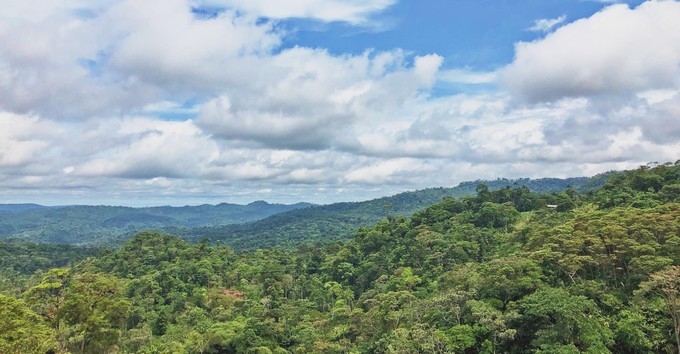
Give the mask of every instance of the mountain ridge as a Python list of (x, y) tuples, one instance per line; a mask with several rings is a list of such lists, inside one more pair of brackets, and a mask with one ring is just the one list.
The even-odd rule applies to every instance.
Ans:
[(440, 201), (445, 197), (458, 198), (475, 194), (477, 185), (484, 184), (491, 190), (523, 186), (537, 193), (559, 192), (571, 188), (583, 192), (594, 189), (604, 184), (615, 171), (591, 177), (512, 179), (482, 180), (463, 182), (454, 187), (437, 187), (405, 192), (364, 201), (346, 202), (318, 205), (302, 202), (294, 204), (277, 204), (259, 200), (245, 205), (226, 203), (191, 206), (159, 206), (138, 208), (122, 206), (89, 206), (85, 205), (65, 206), (43, 206), (36, 204), (0, 204), (0, 240), (46, 243), (108, 246), (121, 244), (135, 233), (145, 230), (161, 231), (175, 234), (192, 241), (198, 241), (204, 238), (224, 242), (235, 249), (242, 250), (276, 246), (291, 247), (308, 242), (325, 242), (348, 238), (360, 227), (373, 224), (391, 215), (406, 216)]
[(601, 187), (610, 177), (619, 173), (613, 171), (591, 177), (551, 178), (528, 179), (530, 178), (485, 180), (462, 182), (455, 187), (437, 187), (401, 193), (360, 202), (344, 202), (301, 208), (270, 216), (263, 219), (238, 225), (230, 225), (184, 229), (178, 228), (167, 228), (162, 231), (195, 241), (206, 238), (211, 240), (224, 242), (232, 248), (242, 250), (279, 246), (292, 247), (307, 242), (325, 242), (349, 238), (357, 231), (359, 227), (372, 225), (389, 216), (409, 216), (415, 212), (438, 202), (447, 197), (458, 198), (474, 195), (478, 185), (483, 184), (491, 190), (523, 186), (534, 192), (541, 193), (561, 192), (569, 188), (585, 193)]
[(262, 203), (244, 205), (223, 203), (215, 205), (184, 206), (180, 207), (164, 206), (138, 208), (123, 206), (93, 206), (89, 205), (43, 206), (36, 204), (0, 204), (0, 239), (18, 241), (27, 241), (43, 243), (96, 245), (104, 245), (122, 240), (139, 231), (150, 229), (158, 229), (169, 226), (180, 227), (190, 227), (231, 224), (249, 222), (288, 210), (310, 206), (310, 203), (282, 204)]

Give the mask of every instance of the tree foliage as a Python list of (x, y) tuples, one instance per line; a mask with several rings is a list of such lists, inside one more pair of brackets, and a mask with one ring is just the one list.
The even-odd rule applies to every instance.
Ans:
[[(54, 351), (80, 353), (447, 353), (675, 353), (679, 346), (680, 205), (673, 191), (680, 178), (680, 164), (675, 163), (616, 174), (601, 189), (583, 194), (573, 189), (537, 194), (524, 187), (493, 189), (480, 184), (472, 196), (448, 198), (415, 212), (412, 216), (387, 215), (373, 226), (359, 227), (352, 239), (315, 247), (303, 244), (294, 249), (270, 248), (236, 252), (226, 245), (206, 240), (192, 244), (173, 236), (152, 232), (139, 233), (117, 250), (105, 251), (78, 264), (25, 275), (25, 282), (0, 296), (2, 318), (8, 318), (0, 340), (0, 352)], [(24, 334), (30, 332), (42, 340), (36, 341)]]

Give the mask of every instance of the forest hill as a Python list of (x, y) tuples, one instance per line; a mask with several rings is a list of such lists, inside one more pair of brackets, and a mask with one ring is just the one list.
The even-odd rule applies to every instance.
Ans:
[[(207, 241), (191, 244), (173, 236), (150, 232), (139, 233), (117, 250), (100, 251), (94, 258), (88, 249), (68, 248), (80, 261), (69, 265), (52, 263), (50, 246), (0, 244), (2, 252), (13, 252), (13, 258), (0, 253), (4, 265), (0, 309), (0, 352), (7, 353), (114, 353), (421, 353), (674, 353), (680, 348), (680, 307), (680, 163), (641, 168), (612, 176), (602, 188), (585, 194), (571, 190), (536, 195), (527, 188), (506, 188), (492, 191), (481, 184), (472, 197), (447, 198), (408, 217), (390, 215), (371, 227), (361, 227), (351, 239), (320, 246), (305, 243), (292, 250), (276, 248), (241, 252)], [(35, 250), (40, 257), (23, 256)]]

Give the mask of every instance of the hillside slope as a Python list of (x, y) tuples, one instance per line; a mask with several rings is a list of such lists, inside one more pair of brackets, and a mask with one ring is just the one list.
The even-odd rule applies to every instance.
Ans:
[(140, 208), (113, 206), (65, 206), (49, 207), (32, 204), (8, 204), (0, 205), (0, 239), (48, 243), (73, 244), (96, 244), (103, 245), (122, 242), (138, 231), (168, 227), (190, 227), (232, 224), (255, 221), (278, 213), (311, 206), (305, 202), (292, 205), (274, 204), (258, 201), (247, 205), (227, 204), (174, 207), (167, 206)]
[[(29, 258), (37, 249), (21, 246), (8, 249), (20, 257), (6, 258), (16, 274), (0, 285), (0, 314), (11, 327), (0, 333), (0, 347), (5, 352), (44, 352), (57, 349), (89, 353), (121, 352), (224, 353), (582, 353), (676, 353), (680, 348), (680, 309), (677, 305), (680, 282), (680, 163), (644, 168), (614, 176), (601, 189), (584, 194), (574, 192), (535, 194), (526, 188), (498, 189), (478, 188), (473, 197), (447, 198), (408, 217), (391, 216), (369, 227), (361, 227), (353, 238), (322, 247), (300, 247), (294, 250), (270, 249), (236, 253), (227, 246), (205, 242), (193, 244), (173, 236), (150, 232), (138, 233), (117, 250), (107, 250), (78, 264), (30, 275), (26, 273), (48, 264)], [(53, 245), (42, 245), (46, 257)]]
[(251, 203), (247, 205), (227, 204), (174, 207), (165, 206), (161, 207), (137, 208), (113, 206), (71, 206), (49, 207), (32, 204), (0, 204), (0, 240), (63, 244), (110, 246), (120, 245), (135, 233), (145, 230), (155, 230), (171, 233), (192, 241), (198, 241), (204, 238), (221, 241), (238, 250), (278, 246), (293, 247), (302, 243), (330, 241), (349, 238), (359, 227), (371, 225), (388, 216), (407, 216), (440, 201), (445, 197), (459, 197), (476, 194), (477, 185), (484, 184), (491, 190), (524, 186), (535, 192), (561, 192), (570, 187), (578, 191), (587, 191), (602, 185), (613, 173), (588, 178), (582, 177), (562, 179), (555, 178), (481, 181), (465, 182), (454, 188), (433, 188), (409, 192), (362, 202), (337, 203), (317, 206), (305, 202), (291, 205), (271, 204), (261, 201)]
[(431, 205), (441, 201), (445, 197), (458, 198), (476, 194), (477, 185), (484, 184), (491, 190), (525, 187), (529, 190), (538, 193), (562, 192), (571, 187), (574, 191), (587, 192), (601, 187), (616, 171), (588, 178), (580, 177), (563, 179), (553, 178), (531, 179), (526, 178), (513, 180), (503, 179), (488, 181), (483, 180), (464, 182), (453, 188), (433, 188), (402, 193), (395, 195), (362, 202), (340, 203), (308, 207), (274, 215), (254, 222), (243, 224), (185, 229), (179, 228), (167, 228), (163, 231), (196, 241), (205, 238), (223, 242), (236, 250), (263, 248), (278, 246), (290, 247), (309, 242), (327, 242), (351, 237), (360, 227), (374, 224), (388, 216), (408, 216)]

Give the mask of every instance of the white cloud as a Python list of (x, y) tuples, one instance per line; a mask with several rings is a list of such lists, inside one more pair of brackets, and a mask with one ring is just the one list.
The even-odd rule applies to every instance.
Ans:
[(438, 79), (445, 82), (463, 84), (486, 84), (495, 83), (497, 79), (497, 72), (479, 72), (467, 69), (449, 69), (440, 71)]
[[(311, 151), (269, 148), (252, 148), (237, 142), (211, 139), (191, 122), (161, 122), (151, 118), (133, 117), (65, 126), (30, 116), (1, 115), (12, 119), (0, 121), (2, 136), (0, 149), (22, 157), (20, 165), (9, 163), (0, 168), (0, 182), (7, 200), (23, 201), (48, 197), (94, 203), (164, 203), (181, 200), (185, 203), (225, 200), (244, 202), (263, 198), (281, 201), (310, 201), (367, 199), (408, 189), (454, 185), (462, 180), (503, 177), (544, 177), (548, 165), (552, 176), (568, 176), (605, 171), (612, 168), (630, 168), (649, 161), (649, 155), (660, 161), (673, 160), (680, 148), (679, 140), (666, 137), (662, 143), (647, 139), (645, 129), (635, 124), (636, 119), (604, 116), (598, 117), (588, 112), (588, 103), (564, 101), (558, 105), (514, 108), (509, 98), (500, 96), (459, 96), (415, 103), (407, 109), (420, 111), (420, 119), (409, 123), (408, 112), (395, 117), (396, 126), (354, 126), (356, 130), (371, 134), (372, 139), (361, 139), (355, 150), (342, 151), (334, 149)], [(28, 147), (27, 153), (22, 153), (25, 141), (39, 141), (41, 147)], [(595, 140), (583, 135), (586, 131), (596, 131)], [(569, 124), (571, 117), (584, 118), (577, 124)], [(626, 110), (635, 117), (647, 111)], [(611, 120), (629, 122), (615, 126)], [(374, 146), (369, 144), (378, 140), (385, 142)], [(671, 99), (656, 104), (672, 104)], [(552, 128), (562, 134), (555, 137)], [(344, 191), (332, 192), (343, 186)]]
[(566, 19), (566, 15), (562, 15), (558, 17), (551, 19), (540, 19), (536, 20), (533, 26), (527, 29), (536, 32), (544, 32), (544, 33), (552, 31), (555, 27), (563, 23)]
[(261, 17), (277, 19), (294, 18), (309, 18), (328, 22), (339, 21), (357, 24), (365, 23), (371, 15), (387, 8), (394, 4), (398, 0), (290, 0), (286, 1), (272, 0), (203, 0), (198, 3), (206, 5), (231, 7), (247, 13), (251, 13)]
[(111, 54), (109, 65), (123, 74), (163, 87), (174, 93), (185, 93), (190, 90), (214, 90), (216, 85), (239, 83), (246, 79), (240, 74), (250, 65), (256, 64), (258, 56), (267, 54), (281, 42), (280, 34), (274, 32), (270, 22), (259, 23), (256, 18), (231, 11), (226, 11), (213, 18), (198, 18), (192, 14), (190, 4), (185, 0), (155, 0), (140, 2), (131, 0), (122, 2), (111, 8), (101, 20), (116, 36), (111, 39), (116, 48)]
[(680, 91), (667, 99), (649, 105), (645, 115), (644, 119), (641, 123), (642, 132), (647, 139), (660, 144), (669, 143), (677, 143), (680, 139)]
[(580, 163), (605, 164), (612, 161), (676, 161), (680, 143), (680, 116), (678, 94), (680, 87), (680, 21), (680, 3), (673, 1), (649, 1), (633, 9), (625, 5), (611, 5), (592, 16), (564, 26), (543, 38), (530, 43), (518, 43), (514, 62), (501, 70), (501, 82), (516, 99), (524, 100), (531, 107), (546, 107), (553, 114), (541, 124), (544, 142), (531, 149), (526, 143), (518, 156), (555, 161), (576, 161)]
[(118, 136), (126, 140), (125, 145), (112, 147), (112, 149), (100, 150), (81, 165), (75, 167), (72, 173), (83, 176), (105, 176), (144, 179), (163, 177), (175, 178), (200, 176), (208, 164), (218, 157), (219, 151), (217, 144), (206, 137), (203, 132), (190, 121), (182, 122), (162, 122), (141, 118), (130, 118), (119, 122), (119, 129), (108, 134)]
[(501, 72), (502, 83), (514, 94), (531, 102), (551, 101), (567, 97), (621, 96), (626, 97), (639, 91), (655, 89), (677, 88), (680, 82), (680, 1), (648, 1), (633, 9), (625, 5), (612, 5), (589, 18), (577, 20), (534, 42), (516, 44), (516, 59)]
[[(324, 51), (301, 48), (293, 48), (282, 52), (271, 59), (272, 65), (278, 68), (279, 77), (263, 84), (258, 94), (237, 92), (222, 95), (205, 103), (201, 108), (199, 125), (217, 137), (228, 140), (249, 140), (269, 147), (303, 149), (326, 149), (335, 145), (334, 141), (341, 133), (354, 124), (360, 124), (361, 120), (372, 121), (387, 107), (393, 109), (405, 101), (417, 96), (420, 89), (427, 89), (434, 83), (442, 58), (436, 55), (430, 55), (415, 57), (413, 67), (407, 67), (402, 52), (386, 53), (375, 56), (368, 53), (362, 55), (335, 57)], [(385, 62), (390, 62), (394, 68), (390, 70), (385, 68)]]
[(60, 128), (53, 124), (44, 124), (36, 117), (28, 116), (22, 116), (0, 111), (0, 168), (20, 168), (40, 160), (40, 156), (44, 156), (46, 152), (50, 147), (49, 136), (55, 134), (59, 134)]
[[(259, 20), (258, 10), (222, 11), (213, 17), (197, 16), (191, 6), (207, 5), (186, 0), (146, 1), (123, 0), (90, 7), (87, 17), (78, 16), (76, 9), (83, 4), (72, 3), (65, 7), (47, 7), (40, 22), (32, 25), (28, 19), (16, 17), (0, 31), (0, 38), (7, 39), (7, 51), (0, 50), (0, 94), (9, 99), (0, 102), (0, 109), (23, 113), (32, 112), (56, 120), (106, 117), (132, 113), (189, 114), (200, 109), (199, 125), (218, 137), (229, 140), (249, 141), (269, 146), (303, 149), (329, 148), (335, 135), (361, 118), (369, 120), (374, 113), (399, 104), (433, 85), (443, 58), (434, 54), (412, 57), (399, 50), (355, 55), (333, 55), (321, 49), (294, 47), (277, 52), (283, 35), (272, 22)], [(314, 16), (328, 12), (347, 17), (350, 22), (391, 5), (391, 1), (369, 3), (361, 2), (308, 1), (290, 4), (290, 11), (302, 11), (300, 16)], [(248, 2), (252, 6), (266, 10), (280, 5), (270, 2)], [(186, 101), (193, 101), (193, 107), (183, 109)], [(40, 0), (33, 0), (35, 5), (44, 5)]]
[[(445, 69), (443, 58), (436, 54), (416, 55), (400, 49), (337, 55), (321, 48), (281, 47), (286, 35), (272, 18), (300, 17), (365, 25), (367, 18), (391, 5), (393, 1), (351, 2), (312, 0), (286, 3), (255, 1), (126, 0), (101, 2), (32, 0), (10, 4), (0, 15), (0, 175), (0, 193), (21, 202), (43, 196), (100, 203), (98, 198), (125, 204), (147, 201), (184, 200), (190, 202), (243, 201), (265, 198), (275, 201), (314, 201), (367, 199), (408, 189), (453, 185), (463, 180), (502, 177), (572, 176), (638, 166), (651, 160), (675, 161), (680, 150), (679, 37), (677, 2), (652, 2), (633, 9), (614, 4), (592, 17), (567, 24), (535, 42), (518, 44), (515, 61), (498, 72), (482, 72), (469, 68)], [(432, 88), (439, 85), (486, 85), (481, 93), (432, 96)], [(230, 6), (212, 16), (196, 15), (191, 6)], [(166, 121), (168, 116), (195, 120)]]
[(372, 184), (383, 184), (388, 183), (403, 182), (403, 179), (409, 179), (416, 175), (421, 175), (424, 173), (432, 172), (434, 170), (433, 166), (428, 166), (427, 162), (415, 159), (402, 158), (391, 159), (354, 169), (345, 174), (344, 179), (347, 183)]
[(60, 119), (87, 118), (94, 116), (130, 112), (149, 104), (165, 100), (182, 100), (213, 93), (218, 87), (242, 85), (257, 76), (267, 77), (270, 73), (263, 70), (245, 70), (258, 66), (256, 62), (280, 44), (281, 33), (275, 33), (270, 22), (258, 21), (255, 17), (226, 10), (215, 18), (198, 18), (193, 14), (189, 0), (99, 2), (94, 5), (71, 2), (60, 3), (38, 0), (28, 0), (19, 5), (9, 5), (9, 13), (23, 13), (26, 6), (37, 8), (37, 19), (26, 16), (13, 16), (0, 23), (0, 95), (4, 98), (0, 103), (0, 109), (23, 113), (32, 112)]

